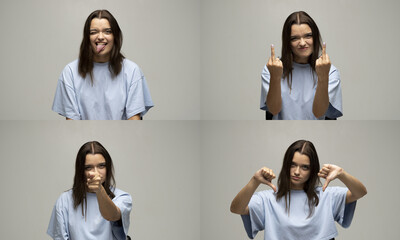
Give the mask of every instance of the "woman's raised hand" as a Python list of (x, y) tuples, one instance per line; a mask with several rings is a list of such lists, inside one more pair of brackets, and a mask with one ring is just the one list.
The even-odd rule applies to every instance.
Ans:
[(272, 170), (268, 168), (264, 167), (263, 167), (255, 173), (254, 178), (259, 182), (265, 184), (269, 186), (276, 192), (276, 187), (271, 181), (276, 177)]
[(102, 185), (101, 181), (101, 177), (99, 173), (95, 172), (93, 173), (89, 173), (87, 180), (87, 184), (89, 192), (92, 192), (97, 193), (100, 189)]
[(281, 79), (281, 78), (283, 71), (283, 65), (280, 59), (275, 57), (275, 53), (274, 46), (272, 43), (271, 48), (271, 56), (268, 61), (267, 66), (269, 73), (270, 71), (271, 79)]
[(319, 170), (318, 176), (322, 178), (325, 178), (326, 180), (323, 186), (323, 190), (324, 192), (327, 186), (328, 186), (330, 182), (337, 178), (342, 174), (343, 170), (341, 167), (335, 165), (329, 164), (324, 164), (320, 171)]
[(329, 73), (331, 65), (331, 63), (328, 55), (326, 52), (326, 44), (324, 41), (322, 48), (322, 55), (316, 60), (315, 69), (319, 80), (320, 79), (328, 79), (329, 77)]

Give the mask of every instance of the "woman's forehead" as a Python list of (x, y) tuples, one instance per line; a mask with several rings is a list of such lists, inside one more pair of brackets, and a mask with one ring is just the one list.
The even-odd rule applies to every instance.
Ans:
[(96, 18), (92, 19), (90, 26), (90, 29), (96, 29), (111, 28), (110, 25), (109, 21), (107, 19), (103, 18), (99, 19), (100, 18)]
[(304, 154), (298, 153), (300, 152), (295, 152), (294, 156), (293, 157), (292, 162), (297, 164), (300, 165), (310, 165), (310, 160), (308, 156)]
[(103, 155), (99, 154), (87, 154), (85, 160), (85, 165), (95, 165), (105, 162), (105, 157), (104, 159)]
[(294, 35), (303, 35), (311, 32), (312, 34), (312, 31), (309, 25), (307, 24), (293, 24), (291, 27), (291, 33), (292, 37)]

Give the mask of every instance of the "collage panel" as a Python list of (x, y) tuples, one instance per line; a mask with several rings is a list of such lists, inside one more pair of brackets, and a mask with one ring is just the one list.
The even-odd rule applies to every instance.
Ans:
[[(134, 125), (117, 122), (100, 122), (18, 121), (0, 121), (0, 157), (2, 165), (0, 169), (0, 180), (4, 183), (1, 204), (0, 231), (3, 239), (51, 239), (47, 234), (53, 208), (58, 198), (73, 187), (75, 172), (75, 161), (80, 147), (90, 141), (98, 141), (107, 151), (112, 158), (116, 188), (130, 194), (132, 201), (128, 235), (133, 239), (200, 239), (200, 171), (199, 134), (199, 122), (183, 121), (148, 122)], [(92, 217), (97, 208), (88, 200), (88, 217), (85, 221), (78, 207), (74, 212), (69, 208), (70, 213), (61, 216), (70, 218), (68, 224), (71, 235), (69, 239), (107, 239), (107, 237), (101, 238), (85, 237), (79, 227), (93, 225), (93, 229), (101, 225)], [(74, 229), (81, 234), (79, 238), (72, 238)], [(60, 223), (53, 225), (52, 231), (58, 232), (53, 228), (64, 226)], [(88, 159), (84, 159), (86, 166)]]
[[(230, 211), (233, 200), (240, 190), (248, 184), (258, 170), (264, 167), (270, 168), (277, 177), (270, 182), (279, 189), (277, 182), (283, 166), (283, 161), (285, 153), (291, 144), (298, 140), (307, 140), (313, 143), (318, 154), (321, 168), (326, 164), (332, 164), (341, 167), (346, 172), (359, 180), (367, 188), (367, 194), (357, 201), (353, 218), (349, 227), (345, 228), (336, 223), (332, 227), (337, 229), (338, 235), (335, 239), (396, 239), (399, 234), (396, 220), (400, 210), (396, 200), (400, 197), (396, 187), (397, 179), (397, 172), (400, 166), (398, 151), (400, 128), (400, 123), (396, 121), (360, 121), (339, 121), (330, 123), (298, 122), (276, 122), (265, 124), (256, 121), (209, 121), (202, 124), (202, 146), (201, 185), (201, 239), (249, 239), (240, 216)], [(303, 237), (307, 230), (317, 233), (324, 227), (324, 219), (317, 223), (317, 231), (310, 222), (300, 228), (292, 226), (291, 223), (272, 221), (264, 224), (265, 230), (257, 233), (254, 239), (328, 239), (326, 238)], [(328, 187), (345, 186), (341, 180), (335, 179), (329, 183)], [(295, 225), (313, 220), (312, 219), (296, 218), (290, 221)], [(281, 231), (280, 237), (276, 238), (263, 237), (274, 231)], [(269, 186), (262, 184), (255, 191), (272, 190)], [(284, 217), (285, 211), (275, 207), (271, 216), (281, 211)], [(326, 204), (320, 197), (322, 204), (317, 212), (316, 217)], [(271, 228), (268, 224), (280, 224)], [(295, 234), (294, 238), (288, 237), (290, 233)], [(266, 215), (264, 219), (270, 219), (271, 215)], [(255, 219), (251, 224), (259, 224)], [(323, 185), (326, 179), (320, 178)], [(294, 200), (290, 204), (297, 204)]]
[[(271, 45), (274, 45), (275, 57), (283, 61), (283, 75), (290, 70), (290, 57), (295, 58), (297, 53), (283, 52), (290, 44), (282, 45), (285, 20), (294, 12), (304, 11), (312, 18), (318, 27), (321, 37), (321, 44), (326, 43), (326, 51), (331, 63), (329, 83), (329, 99), (332, 106), (344, 115), (342, 117), (330, 107), (329, 113), (341, 120), (400, 120), (399, 104), (400, 97), (396, 90), (400, 87), (396, 69), (400, 62), (398, 57), (400, 50), (391, 43), (400, 37), (400, 30), (392, 25), (397, 23), (397, 13), (400, 8), (400, 1), (388, 0), (383, 2), (371, 0), (339, 1), (323, 1), (315, 0), (293, 1), (255, 0), (246, 1), (238, 0), (202, 0), (201, 63), (202, 68), (201, 91), (201, 118), (208, 120), (264, 120), (266, 116), (266, 94), (269, 77), (266, 65), (272, 55)], [(293, 64), (293, 83), (287, 78), (281, 81), (282, 111), (285, 106), (289, 108), (289, 115), (280, 118), (292, 119), (294, 105), (299, 104), (298, 108), (305, 107), (310, 113), (313, 96), (303, 88), (307, 83), (316, 86), (311, 78), (302, 79), (303, 75), (309, 74), (309, 68), (303, 68), (299, 65)], [(305, 115), (296, 114), (296, 119), (313, 119), (311, 114)], [(314, 53), (317, 57), (322, 57), (322, 47), (318, 55)], [(374, 61), (380, 56), (384, 56), (382, 61)], [(341, 97), (336, 90), (341, 87)]]
[[(3, 49), (0, 67), (0, 120), (61, 120), (67, 117), (74, 119), (87, 119), (87, 113), (94, 109), (94, 115), (97, 120), (120, 118), (129, 118), (134, 114), (149, 110), (143, 117), (149, 120), (200, 120), (200, 2), (196, 0), (174, 0), (170, 1), (158, 0), (147, 1), (137, 0), (133, 1), (129, 0), (109, 1), (104, 0), (90, 1), (71, 0), (67, 1), (41, 0), (36, 1), (24, 0), (17, 1), (9, 0), (1, 0), (0, 5), (0, 27), (8, 36), (0, 39)], [(111, 43), (101, 49), (99, 43), (109, 43), (107, 32), (99, 25), (100, 40), (91, 43), (93, 50), (83, 38), (85, 22), (93, 11), (107, 9), (117, 21), (123, 37), (121, 53), (126, 58), (120, 73), (115, 80), (114, 75), (118, 69), (114, 63), (112, 71), (107, 70), (107, 64), (93, 64), (94, 83), (91, 87), (90, 74), (90, 64), (83, 64), (82, 71), (87, 73), (84, 78), (78, 70), (77, 61), (81, 54), (86, 60), (92, 50), (101, 51), (95, 54), (104, 55), (109, 53)], [(133, 101), (133, 105), (126, 104), (126, 116), (118, 116), (119, 110), (124, 111), (125, 101)], [(108, 115), (100, 115), (102, 104), (108, 104), (110, 108), (105, 108)], [(113, 24), (114, 36), (118, 32)], [(83, 85), (82, 77), (87, 80)], [(112, 115), (109, 111), (117, 112)], [(111, 58), (117, 62), (117, 58)]]

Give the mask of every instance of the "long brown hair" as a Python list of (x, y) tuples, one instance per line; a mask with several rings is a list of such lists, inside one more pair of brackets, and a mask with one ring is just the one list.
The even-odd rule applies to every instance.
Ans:
[(83, 31), (83, 37), (80, 48), (79, 59), (79, 63), (78, 70), (80, 74), (84, 79), (89, 72), (91, 79), (92, 84), (93, 82), (93, 50), (90, 41), (90, 29), (91, 21), (95, 18), (103, 19), (103, 18), (108, 20), (110, 24), (112, 33), (114, 37), (114, 45), (111, 51), (109, 63), (109, 69), (113, 76), (117, 75), (121, 72), (122, 66), (122, 62), (124, 58), (121, 52), (123, 37), (122, 32), (116, 20), (110, 12), (106, 10), (96, 10), (89, 15), (85, 23)]
[(308, 60), (308, 62), (311, 66), (312, 69), (315, 73), (315, 63), (319, 56), (319, 52), (321, 49), (321, 38), (319, 30), (315, 22), (306, 12), (302, 11), (298, 11), (293, 13), (289, 15), (284, 24), (282, 32), (282, 55), (281, 59), (283, 66), (283, 78), (286, 78), (289, 87), (291, 90), (292, 82), (293, 58), (293, 53), (291, 47), (291, 29), (292, 25), (297, 24), (306, 24), (310, 27), (312, 31), (313, 45), (313, 51)]
[(310, 217), (313, 213), (315, 206), (317, 206), (319, 202), (319, 198), (315, 190), (316, 187), (321, 184), (318, 174), (320, 167), (318, 156), (315, 148), (312, 142), (305, 140), (298, 140), (289, 146), (284, 156), (282, 168), (278, 180), (278, 184), (277, 201), (283, 197), (285, 198), (286, 207), (286, 211), (289, 212), (290, 206), (290, 195), (291, 183), (290, 172), (291, 166), (295, 152), (308, 156), (310, 160), (310, 173), (309, 178), (304, 184), (303, 190), (307, 195), (308, 199), (308, 203), (310, 211), (308, 217)]
[(86, 194), (88, 190), (87, 185), (87, 179), (85, 173), (85, 162), (87, 154), (101, 154), (104, 158), (106, 162), (106, 178), (103, 184), (102, 184), (108, 196), (112, 199), (116, 196), (114, 194), (110, 188), (115, 189), (114, 169), (111, 157), (107, 151), (99, 142), (95, 141), (91, 141), (84, 144), (79, 150), (77, 154), (75, 166), (75, 173), (73, 187), (72, 189), (73, 193), (74, 206), (75, 210), (81, 203), (82, 205), (82, 215), (84, 215), (84, 209), (83, 204), (84, 202), (86, 212), (87, 207), (87, 203)]

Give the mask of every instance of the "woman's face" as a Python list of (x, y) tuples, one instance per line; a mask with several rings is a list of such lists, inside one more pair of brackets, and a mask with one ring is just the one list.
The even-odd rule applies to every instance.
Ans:
[(114, 41), (114, 37), (108, 20), (103, 18), (99, 19), (100, 18), (95, 18), (91, 20), (90, 31), (90, 40), (92, 48), (94, 55), (94, 62), (108, 62), (111, 54), (111, 50), (113, 49)]
[(300, 190), (302, 190), (305, 182), (309, 179), (310, 173), (310, 161), (309, 157), (298, 152), (295, 152), (291, 165), (290, 171), (291, 189)]
[(87, 179), (92, 178), (97, 175), (98, 177), (99, 175), (101, 179), (101, 183), (105, 183), (104, 182), (106, 178), (106, 162), (102, 154), (88, 154), (86, 155), (85, 164), (85, 174)]
[(290, 39), (291, 49), (293, 53), (294, 61), (298, 63), (307, 63), (308, 61), (309, 56), (313, 53), (313, 42), (312, 31), (308, 24), (293, 24), (291, 27), (291, 37)]

